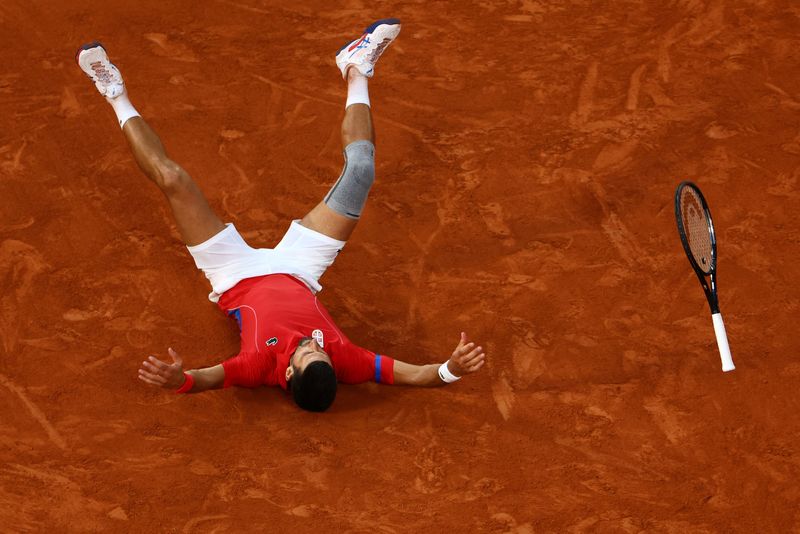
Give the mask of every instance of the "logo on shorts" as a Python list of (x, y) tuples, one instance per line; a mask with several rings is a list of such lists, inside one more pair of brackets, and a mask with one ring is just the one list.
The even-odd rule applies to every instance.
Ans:
[(324, 335), (322, 331), (318, 329), (315, 329), (312, 333), (312, 337), (317, 343), (321, 348), (324, 348)]
[(266, 341), (266, 345), (269, 346), (273, 346), (277, 344), (278, 342), (278, 338), (276, 337), (272, 337)]

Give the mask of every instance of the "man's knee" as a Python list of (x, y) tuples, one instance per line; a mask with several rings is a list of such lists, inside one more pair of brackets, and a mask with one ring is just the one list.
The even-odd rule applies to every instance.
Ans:
[(349, 172), (359, 184), (368, 188), (372, 186), (375, 178), (375, 171), (374, 148), (371, 143), (365, 143), (355, 147), (349, 152), (346, 172)]
[(179, 165), (173, 161), (168, 159), (162, 159), (154, 163), (154, 179), (160, 188), (167, 194), (178, 192), (191, 185), (191, 179), (184, 169)]
[(342, 174), (324, 199), (325, 204), (339, 214), (352, 219), (358, 219), (360, 215), (375, 177), (374, 147), (370, 141), (361, 140), (350, 144), (345, 148), (345, 166)]

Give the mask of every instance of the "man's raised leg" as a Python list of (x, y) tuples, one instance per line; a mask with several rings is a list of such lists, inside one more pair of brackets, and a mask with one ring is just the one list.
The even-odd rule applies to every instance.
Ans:
[(123, 131), (139, 167), (162, 191), (170, 204), (177, 226), (184, 242), (189, 247), (205, 242), (226, 227), (213, 211), (199, 187), (183, 168), (168, 157), (158, 136), (141, 117), (134, 117), (124, 122)]
[(197, 185), (183, 168), (169, 158), (159, 138), (141, 117), (130, 102), (119, 70), (110, 62), (104, 49), (100, 43), (94, 42), (80, 48), (76, 57), (79, 66), (95, 83), (96, 88), (112, 107), (138, 165), (145, 175), (159, 187), (168, 199), (181, 236), (187, 246), (197, 245), (214, 236), (225, 227), (213, 211)]
[[(344, 149), (345, 164), (341, 175), (323, 201), (316, 205), (299, 223), (304, 226), (338, 240), (345, 241), (349, 238), (358, 223), (363, 206), (374, 179), (374, 134), (370, 106), (364, 103), (356, 103), (347, 106), (343, 120), (341, 136)], [(348, 86), (362, 83), (366, 87), (366, 78), (355, 69), (351, 68), (348, 73)]]
[(348, 86), (345, 116), (342, 123), (342, 144), (344, 148), (345, 164), (342, 173), (325, 198), (300, 221), (301, 225), (338, 240), (345, 241), (349, 238), (358, 222), (374, 179), (374, 132), (368, 90), (368, 78), (373, 76), (375, 64), (382, 53), (400, 32), (400, 21), (396, 19), (385, 19), (376, 22), (367, 28), (360, 38), (347, 44), (337, 54), (336, 61)]

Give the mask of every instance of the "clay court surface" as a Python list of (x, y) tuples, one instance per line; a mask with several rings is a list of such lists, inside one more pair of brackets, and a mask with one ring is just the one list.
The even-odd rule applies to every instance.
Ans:
[[(7, 532), (587, 532), (618, 533), (800, 532), (798, 277), (800, 142), (800, 11), (792, 1), (533, 1), (342, 3), (251, 0), (33, 3), (7, 0), (0, 3), (0, 349), (0, 530)], [(423, 390), (372, 385), (343, 386), (329, 414), (302, 413), (280, 389), (232, 389), (182, 397), (149, 387), (135, 378), (142, 358), (175, 347), (191, 368), (215, 364), (239, 351), (237, 327), (206, 299), (209, 287), (180, 242), (162, 194), (137, 171), (112, 113), (72, 60), (77, 45), (99, 38), (123, 73), (134, 105), (163, 137), (169, 153), (196, 178), (223, 219), (233, 221), (253, 246), (274, 246), (290, 222), (318, 202), (341, 171), (339, 128), (346, 89), (332, 61), (335, 51), (374, 18), (401, 17), (404, 31), (377, 66), (371, 92), (378, 133), (378, 178), (361, 225), (323, 282), (321, 298), (354, 342), (415, 364), (446, 360), (464, 329), (487, 348), (490, 362), (481, 372), (445, 389)], [(696, 180), (710, 202), (720, 240), (720, 299), (737, 370), (722, 374), (706, 301), (678, 243), (671, 196), (680, 179)]]

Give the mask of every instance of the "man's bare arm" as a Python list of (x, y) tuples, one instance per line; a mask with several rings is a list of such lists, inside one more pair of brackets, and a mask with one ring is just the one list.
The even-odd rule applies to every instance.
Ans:
[[(184, 375), (181, 357), (170, 347), (168, 352), (174, 362), (170, 364), (163, 362), (154, 356), (150, 356), (146, 361), (142, 362), (142, 366), (139, 370), (139, 379), (149, 384), (167, 389), (177, 390), (183, 386), (187, 379)], [(184, 371), (191, 376), (194, 382), (191, 388), (187, 393), (193, 393), (220, 388), (224, 385), (225, 374), (223, 366), (220, 364), (205, 368)]]
[(195, 393), (211, 389), (218, 389), (223, 387), (225, 376), (225, 372), (222, 363), (211, 367), (188, 370), (187, 373), (191, 374), (194, 379), (194, 383), (192, 387), (187, 393)]
[[(447, 368), (453, 376), (459, 377), (476, 372), (484, 365), (486, 356), (481, 347), (472, 342), (467, 342), (467, 335), (462, 331), (460, 341), (447, 363)], [(394, 384), (427, 387), (441, 386), (447, 384), (440, 378), (438, 370), (441, 364), (416, 365), (394, 360)]]

